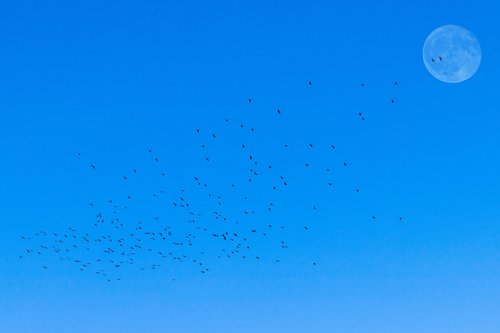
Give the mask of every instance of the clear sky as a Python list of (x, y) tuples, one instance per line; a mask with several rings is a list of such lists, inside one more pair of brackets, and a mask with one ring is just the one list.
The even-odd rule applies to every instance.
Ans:
[[(499, 120), (498, 79), (500, 72), (499, 6), (493, 1), (302, 1), (19, 1), (1, 2), (0, 13), (0, 332), (183, 332), (407, 332), (498, 332), (500, 292)], [(446, 84), (430, 76), (421, 60), (425, 37), (437, 27), (449, 23), (463, 26), (475, 33), (482, 47), (482, 63), (476, 75), (461, 84)]]

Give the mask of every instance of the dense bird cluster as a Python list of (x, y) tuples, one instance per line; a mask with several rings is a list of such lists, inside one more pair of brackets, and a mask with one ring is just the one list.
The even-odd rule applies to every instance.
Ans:
[[(81, 271), (88, 271), (109, 281), (121, 280), (124, 267), (135, 267), (140, 270), (155, 270), (164, 265), (175, 263), (187, 263), (195, 266), (201, 275), (211, 272), (208, 264), (215, 258), (281, 262), (280, 256), (269, 256), (257, 245), (266, 242), (282, 251), (287, 251), (289, 245), (286, 239), (286, 232), (289, 227), (306, 234), (312, 226), (305, 224), (298, 227), (284, 222), (276, 223), (272, 216), (294, 181), (287, 176), (286, 170), (263, 158), (261, 152), (252, 143), (258, 134), (257, 129), (246, 123), (232, 120), (228, 117), (223, 120), (228, 131), (241, 131), (242, 135), (229, 138), (226, 132), (219, 133), (209, 128), (194, 128), (193, 134), (199, 145), (195, 150), (205, 167), (191, 177), (191, 183), (178, 190), (160, 186), (145, 198), (130, 192), (123, 198), (108, 199), (105, 203), (90, 202), (89, 207), (95, 216), (88, 230), (78, 230), (70, 225), (62, 232), (40, 231), (32, 235), (21, 235), (22, 240), (29, 242), (20, 260), (29, 255), (52, 254), (60, 261), (72, 263)], [(213, 155), (221, 151), (212, 149), (218, 140), (229, 140), (238, 150), (225, 153), (237, 156), (242, 161), (231, 175), (220, 174), (220, 184), (210, 184), (204, 173), (220, 156)], [(157, 175), (147, 177), (160, 185), (170, 174), (163, 170), (162, 159), (153, 149), (146, 149), (145, 154), (152, 165), (156, 167)], [(149, 218), (132, 218), (131, 207), (148, 207), (151, 200), (159, 203), (162, 211), (155, 216), (152, 211), (148, 211)], [(337, 168), (349, 168), (349, 161), (338, 158), (338, 164), (326, 166), (319, 171), (326, 173), (324, 187), (333, 188), (332, 171)], [(336, 144), (330, 143), (304, 142), (301, 149), (313, 151), (319, 149), (330, 154), (336, 154)], [(140, 180), (143, 175), (140, 168), (134, 167), (128, 173), (119, 176), (123, 183)], [(88, 166), (88, 172), (99, 173), (98, 163), (89, 161), (79, 152), (79, 160)], [(301, 165), (308, 170), (319, 167), (305, 159)], [(279, 107), (276, 111), (276, 117), (283, 119), (287, 115)], [(312, 213), (320, 208), (313, 201), (308, 209)], [(279, 148), (287, 153), (289, 143), (283, 143)], [(358, 112), (361, 121), (365, 121), (365, 114)], [(355, 193), (361, 193), (358, 187), (351, 189)], [(370, 220), (375, 220), (377, 216), (367, 215)], [(317, 266), (317, 260), (312, 260), (310, 265)], [(395, 98), (389, 98), (389, 104), (395, 103)], [(253, 98), (248, 98), (248, 103), (254, 103)], [(49, 265), (43, 264), (42, 269), (48, 269)], [(307, 86), (312, 86), (312, 81), (307, 81)], [(361, 83), (362, 89), (366, 88), (366, 83)], [(252, 192), (250, 186), (258, 186)]]

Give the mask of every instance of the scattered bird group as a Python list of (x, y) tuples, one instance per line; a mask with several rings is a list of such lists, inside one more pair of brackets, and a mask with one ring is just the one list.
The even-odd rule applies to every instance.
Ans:
[[(257, 246), (267, 239), (284, 252), (290, 247), (284, 238), (287, 225), (273, 226), (272, 217), (263, 221), (261, 211), (271, 214), (277, 210), (279, 205), (273, 200), (260, 207), (252, 205), (244, 189), (261, 178), (272, 183), (259, 185), (270, 190), (275, 198), (278, 191), (288, 189), (289, 179), (269, 161), (261, 160), (259, 152), (247, 141), (237, 142), (238, 149), (246, 156), (247, 169), (240, 172), (248, 180), (246, 185), (235, 180), (230, 181), (231, 195), (205, 180), (202, 171), (192, 177), (194, 190), (188, 191), (184, 188), (176, 192), (163, 187), (151, 194), (151, 198), (166, 206), (168, 194), (174, 198), (168, 205), (173, 208), (172, 216), (185, 216), (184, 220), (151, 216), (147, 219), (131, 221), (126, 212), (138, 196), (131, 193), (126, 196), (125, 203), (117, 199), (110, 199), (100, 208), (95, 201), (88, 203), (95, 217), (88, 230), (78, 230), (70, 226), (62, 232), (40, 231), (32, 235), (22, 235), (21, 239), (27, 243), (26, 252), (18, 257), (23, 260), (27, 255), (55, 255), (57, 260), (74, 264), (81, 271), (88, 271), (109, 281), (121, 280), (121, 273), (127, 267), (137, 267), (140, 271), (153, 270), (175, 263), (190, 263), (202, 274), (210, 273), (209, 254), (219, 259), (263, 260), (266, 256)], [(214, 162), (208, 148), (219, 139), (219, 135), (210, 129), (195, 128), (194, 132), (199, 140), (200, 156), (208, 166)], [(131, 168), (129, 173), (121, 176), (122, 181), (129, 182), (142, 175), (140, 168)], [(324, 145), (331, 151), (337, 147), (331, 143), (325, 144), (306, 142), (304, 148), (313, 151)], [(146, 149), (150, 162), (160, 166), (160, 157), (151, 149)], [(255, 128), (249, 127), (244, 123), (237, 122), (234, 126), (252, 135), (256, 135)], [(213, 241), (217, 244), (215, 253), (208, 253), (205, 246)], [(309, 170), (315, 168), (315, 164), (305, 160), (302, 165)], [(88, 163), (88, 170), (95, 173), (99, 171), (95, 164)], [(279, 257), (268, 258), (277, 264), (283, 262)], [(301, 232), (309, 232), (310, 224), (304, 225)], [(365, 113), (357, 112), (360, 119), (365, 122)], [(333, 188), (333, 181), (327, 180), (325, 186)], [(318, 204), (312, 204), (309, 209), (318, 211)], [(278, 107), (277, 112), (281, 119), (286, 118)], [(164, 178), (167, 173), (161, 170), (157, 175)], [(348, 167), (348, 161), (343, 161), (339, 166)], [(41, 267), (46, 271), (50, 266), (44, 263)], [(230, 117), (223, 120), (231, 126)], [(84, 161), (84, 157), (79, 151), (78, 158)], [(332, 165), (322, 170), (330, 172)], [(317, 266), (317, 260), (313, 260), (311, 266)], [(240, 199), (237, 206), (234, 202), (236, 197)], [(354, 188), (355, 193), (360, 193), (360, 188)], [(289, 145), (284, 143), (283, 148), (287, 149)], [(371, 214), (371, 220), (376, 220), (375, 216)], [(259, 191), (264, 198), (263, 189)], [(253, 102), (252, 98), (248, 98), (249, 103)], [(391, 104), (396, 101), (392, 97)]]

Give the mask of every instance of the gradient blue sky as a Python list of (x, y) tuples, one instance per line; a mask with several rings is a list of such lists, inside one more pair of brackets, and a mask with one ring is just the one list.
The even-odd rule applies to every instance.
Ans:
[[(499, 5), (492, 1), (343, 1), (214, 1), (20, 1), (0, 4), (0, 300), (0, 332), (222, 332), (457, 332), (498, 332), (500, 292), (499, 120), (498, 79), (500, 72)], [(141, 199), (120, 217), (131, 224), (137, 216), (149, 222), (156, 215), (183, 233), (186, 218), (169, 205), (183, 187), (201, 211), (209, 216), (213, 205), (200, 196), (192, 179), (195, 174), (210, 183), (215, 192), (224, 194), (226, 210), (235, 216), (243, 209), (237, 196), (248, 192), (258, 223), (288, 226), (285, 233), (252, 242), (263, 260), (217, 259), (218, 244), (199, 236), (196, 244), (206, 251), (210, 274), (201, 274), (193, 265), (164, 262), (158, 270), (125, 269), (120, 280), (110, 283), (50, 254), (17, 259), (28, 246), (19, 238), (41, 230), (60, 233), (70, 225), (80, 231), (91, 230), (96, 210), (108, 210), (106, 199), (122, 202), (128, 192)], [(462, 84), (445, 84), (433, 78), (424, 68), (421, 51), (425, 38), (434, 28), (451, 22), (469, 28), (480, 41), (484, 58), (476, 75)], [(246, 184), (246, 157), (238, 148), (239, 141), (247, 143), (259, 159), (273, 162), (273, 172), (285, 174), (290, 186), (274, 196), (267, 187), (275, 173), (252, 185)], [(168, 208), (149, 194), (165, 187)], [(271, 215), (262, 210), (262, 202), (273, 200), (277, 206)], [(137, 167), (138, 178), (124, 184), (122, 177)], [(255, 134), (238, 130), (239, 121), (256, 129)], [(284, 238), (289, 246), (285, 252), (272, 242)], [(213, 142), (208, 153), (200, 152), (200, 143)], [(154, 164), (147, 150), (152, 149), (162, 165)], [(238, 195), (230, 193), (231, 182), (238, 184)], [(148, 254), (139, 254), (138, 260), (152, 261)], [(212, 132), (218, 133), (216, 142), (207, 138)], [(333, 175), (325, 175), (324, 167), (331, 167)], [(360, 121), (357, 112), (365, 113), (366, 121)], [(284, 143), (291, 145), (287, 153), (281, 148)], [(207, 154), (212, 158), (209, 164), (202, 158)], [(160, 179), (160, 169), (168, 174)]]

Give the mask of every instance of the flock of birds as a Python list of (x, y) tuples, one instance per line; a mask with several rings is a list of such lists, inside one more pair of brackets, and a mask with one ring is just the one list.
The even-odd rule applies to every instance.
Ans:
[[(22, 235), (21, 239), (26, 242), (25, 252), (18, 257), (23, 261), (29, 256), (50, 256), (49, 264), (40, 265), (45, 270), (58, 261), (71, 263), (83, 272), (89, 272), (110, 282), (120, 280), (127, 268), (136, 268), (143, 271), (157, 270), (164, 266), (171, 266), (175, 263), (187, 263), (193, 265), (200, 274), (208, 274), (214, 258), (281, 262), (279, 251), (288, 251), (287, 231), (292, 228), (295, 232), (308, 233), (311, 225), (285, 224), (286, 220), (273, 218), (273, 213), (280, 206), (279, 193), (284, 193), (290, 188), (291, 180), (285, 175), (286, 171), (261, 158), (247, 137), (258, 135), (256, 129), (242, 122), (238, 122), (225, 118), (224, 123), (233, 126), (232, 130), (243, 131), (246, 136), (231, 137), (231, 142), (239, 151), (225, 153), (240, 156), (242, 169), (236, 169), (237, 178), (224, 184), (229, 188), (222, 188), (220, 184), (210, 182), (210, 176), (202, 174), (214, 163), (213, 146), (220, 138), (219, 134), (205, 128), (194, 128), (193, 133), (199, 145), (196, 149), (203, 165), (199, 173), (191, 176), (191, 183), (175, 191), (170, 188), (158, 186), (154, 192), (145, 194), (129, 193), (122, 198), (108, 199), (105, 203), (89, 202), (94, 218), (85, 231), (71, 226), (60, 232), (40, 231), (31, 235)], [(161, 168), (162, 159), (153, 149), (146, 149), (145, 153), (156, 173), (154, 186), (173, 176)], [(127, 174), (120, 175), (121, 182), (130, 183), (141, 177), (142, 169), (132, 167)], [(334, 153), (336, 148), (334, 143), (320, 144), (304, 142), (305, 149), (313, 150), (320, 146)], [(93, 173), (99, 173), (98, 163), (90, 163), (84, 155), (77, 153), (77, 157)], [(147, 210), (149, 218), (134, 217), (136, 211)], [(279, 250), (267, 256), (264, 243)], [(349, 162), (341, 159), (338, 167), (349, 168)], [(327, 179), (324, 186), (333, 187), (333, 180)], [(285, 116), (281, 109), (276, 109), (276, 116), (281, 117)], [(305, 160), (302, 168), (312, 168), (311, 163)], [(357, 115), (362, 122), (367, 118), (360, 111)], [(219, 178), (231, 177), (215, 170)], [(309, 208), (313, 212), (319, 208), (313, 203)], [(334, 167), (326, 167), (324, 172), (331, 173)], [(157, 208), (159, 213), (154, 217), (151, 210)], [(259, 183), (252, 191), (248, 190), (254, 183)], [(317, 266), (316, 260), (311, 260), (310, 265)], [(289, 149), (288, 144), (283, 144), (281, 149)], [(360, 188), (353, 188), (354, 193), (360, 193)], [(376, 215), (369, 215), (370, 220), (376, 220)], [(387, 102), (392, 104), (396, 101), (391, 98)], [(254, 103), (250, 97), (247, 103)], [(172, 280), (176, 280), (174, 270)]]

